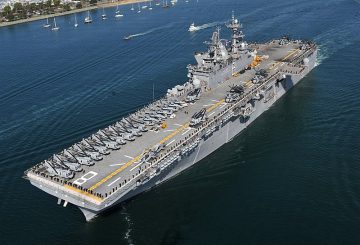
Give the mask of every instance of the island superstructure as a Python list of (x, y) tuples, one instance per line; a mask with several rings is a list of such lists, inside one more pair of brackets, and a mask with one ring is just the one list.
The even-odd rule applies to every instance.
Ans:
[(232, 31), (231, 40), (227, 41), (220, 38), (220, 28), (213, 33), (206, 52), (195, 52), (196, 65), (188, 65), (188, 81), (169, 90), (164, 97), (125, 117), (113, 124), (78, 142), (25, 171), (25, 177), (36, 187), (58, 198), (58, 203), (66, 207), (68, 203), (78, 206), (85, 216), (86, 220), (90, 220), (103, 211), (159, 184), (173, 177), (196, 163), (226, 143), (230, 141), (249, 125), (314, 68), (317, 54), (317, 47), (312, 41), (292, 40), (288, 37), (272, 40), (263, 44), (246, 42), (239, 22), (233, 15), (231, 20), (226, 26)]

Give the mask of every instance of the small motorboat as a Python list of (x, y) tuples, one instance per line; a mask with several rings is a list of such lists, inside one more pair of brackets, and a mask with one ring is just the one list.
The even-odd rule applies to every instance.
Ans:
[(198, 27), (195, 26), (194, 21), (190, 26), (188, 30), (190, 32), (194, 32), (198, 30)]

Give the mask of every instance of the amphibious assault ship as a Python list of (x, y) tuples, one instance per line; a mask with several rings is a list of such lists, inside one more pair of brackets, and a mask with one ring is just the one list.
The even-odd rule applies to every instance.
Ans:
[(164, 97), (121, 119), (115, 123), (80, 141), (27, 170), (24, 177), (40, 189), (58, 198), (57, 203), (66, 207), (68, 203), (78, 206), (85, 216), (86, 220), (90, 220), (103, 211), (117, 204), (151, 188), (175, 176), (196, 163), (235, 137), (314, 68), (317, 54), (317, 47), (312, 41), (293, 40), (286, 36), (262, 44), (246, 42), (239, 22), (233, 15), (231, 21), (226, 25), (232, 32), (231, 41), (220, 39), (220, 28), (214, 32), (206, 52), (195, 52), (196, 65), (188, 65), (188, 79), (185, 83), (168, 90)]

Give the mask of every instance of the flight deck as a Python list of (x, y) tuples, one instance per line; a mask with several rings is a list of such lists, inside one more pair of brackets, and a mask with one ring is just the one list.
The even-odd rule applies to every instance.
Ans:
[(169, 90), (165, 96), (130, 114), (76, 143), (25, 171), (25, 176), (33, 185), (58, 198), (58, 205), (64, 200), (64, 207), (69, 203), (77, 205), (89, 221), (100, 212), (116, 204), (159, 184), (183, 171), (231, 140), (251, 123), (300, 80), (315, 66), (316, 47), (314, 43), (284, 37), (261, 44), (256, 43), (248, 44), (244, 41), (240, 23), (233, 16), (231, 21), (227, 26), (232, 32), (231, 43), (220, 38), (220, 29), (214, 32), (210, 42), (205, 42), (209, 47), (208, 52), (195, 52), (196, 65), (188, 65), (188, 81)]

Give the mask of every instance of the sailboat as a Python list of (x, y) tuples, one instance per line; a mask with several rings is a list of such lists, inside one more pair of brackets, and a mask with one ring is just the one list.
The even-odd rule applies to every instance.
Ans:
[(56, 31), (60, 29), (59, 28), (56, 24), (56, 20), (54, 16), (53, 23), (54, 21), (54, 25), (51, 29), (52, 31)]
[(43, 25), (44, 28), (47, 28), (51, 26), (49, 23), (48, 17), (46, 23), (46, 24)]
[(149, 4), (149, 8), (147, 9), (152, 10), (152, 7), (151, 2), (153, 1), (150, 1)]
[(140, 4), (138, 2), (138, 9), (137, 13), (141, 13)]
[(87, 24), (92, 23), (92, 19), (90, 15), (90, 13), (88, 10), (88, 14), (86, 18), (85, 16), (84, 23)]
[(76, 14), (74, 14), (75, 18), (75, 22), (74, 27), (78, 27), (78, 24)]
[(106, 20), (107, 18), (106, 14), (105, 13), (104, 6), (103, 8), (103, 13), (101, 17), (102, 17), (102, 20)]
[(158, 3), (157, 1), (155, 5), (158, 6), (160, 5), (160, 1), (158, 1)]
[(167, 1), (168, 0), (166, 0), (165, 4), (163, 1), (163, 6), (161, 7), (165, 8), (169, 8), (170, 6)]
[(134, 11), (134, 7), (132, 3), (131, 11)]
[(116, 12), (115, 11), (115, 16), (116, 18), (123, 17), (123, 14), (121, 14), (119, 9), (119, 5), (117, 5)]

